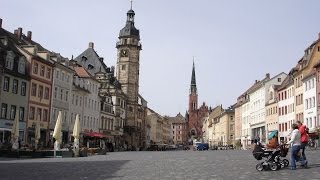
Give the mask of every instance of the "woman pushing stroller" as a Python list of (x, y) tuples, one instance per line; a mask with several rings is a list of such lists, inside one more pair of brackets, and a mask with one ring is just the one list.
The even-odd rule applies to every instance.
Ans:
[(302, 158), (299, 156), (298, 155), (299, 152), (301, 147), (301, 143), (300, 140), (301, 134), (300, 134), (298, 125), (294, 123), (293, 125), (292, 123), (292, 131), (290, 141), (285, 144), (291, 145), (291, 170), (295, 170), (296, 168), (296, 161), (300, 161), (302, 166), (306, 168), (307, 168), (307, 161), (304, 160), (304, 158)]

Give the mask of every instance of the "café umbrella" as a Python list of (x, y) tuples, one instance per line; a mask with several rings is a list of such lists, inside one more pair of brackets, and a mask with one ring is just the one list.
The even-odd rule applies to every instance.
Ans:
[(74, 137), (74, 150), (75, 156), (78, 156), (79, 154), (79, 145), (80, 131), (80, 127), (79, 116), (77, 113), (75, 123), (74, 125), (73, 132), (72, 136)]
[(17, 110), (15, 116), (15, 117), (12, 128), (11, 132), (12, 144), (12, 149), (17, 150), (19, 149), (19, 110)]
[(53, 138), (55, 138), (54, 150), (60, 150), (61, 136), (62, 135), (61, 131), (62, 127), (61, 116), (61, 111), (59, 111), (55, 126), (53, 134)]

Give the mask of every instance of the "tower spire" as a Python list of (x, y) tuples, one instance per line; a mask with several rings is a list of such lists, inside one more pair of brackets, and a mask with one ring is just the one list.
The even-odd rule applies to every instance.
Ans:
[(131, 11), (132, 9), (133, 0), (130, 0), (131, 8), (130, 6)]
[(195, 69), (194, 60), (194, 56), (193, 59), (193, 66), (192, 71), (191, 84), (190, 88), (191, 94), (192, 92), (197, 93), (196, 80)]

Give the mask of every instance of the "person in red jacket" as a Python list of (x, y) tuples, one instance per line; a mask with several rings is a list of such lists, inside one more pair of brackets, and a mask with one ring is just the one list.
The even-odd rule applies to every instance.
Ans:
[(302, 156), (303, 159), (306, 163), (307, 165), (307, 161), (305, 153), (305, 148), (308, 143), (308, 135), (306, 130), (306, 128), (307, 130), (306, 125), (302, 124), (301, 121), (297, 121), (298, 127), (299, 127), (299, 131), (301, 135), (300, 140), (301, 144)]

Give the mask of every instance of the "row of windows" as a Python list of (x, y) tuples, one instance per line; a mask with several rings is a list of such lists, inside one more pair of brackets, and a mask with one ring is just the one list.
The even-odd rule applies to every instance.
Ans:
[[(92, 129), (97, 128), (97, 127), (99, 124), (99, 119), (94, 117), (84, 116), (83, 115), (83, 120), (81, 115), (79, 115), (79, 120), (81, 127), (85, 128), (86, 129)], [(70, 121), (67, 117), (67, 114), (65, 119), (69, 121), (66, 123), (72, 124), (74, 123), (76, 118), (76, 114), (72, 113), (71, 114)]]
[(279, 111), (277, 112), (279, 112), (279, 116), (286, 115), (286, 114), (294, 112), (294, 104), (289, 104), (291, 105), (282, 106), (284, 107), (279, 107)]
[[(38, 72), (39, 72), (39, 74), (41, 77), (45, 77), (50, 80), (51, 77), (51, 68), (50, 67), (45, 67), (45, 65), (42, 64), (40, 64), (40, 67), (39, 67), (39, 64), (36, 62), (33, 63), (33, 68), (32, 69), (33, 69), (33, 74), (36, 74), (37, 76)], [(39, 68), (40, 68), (40, 72), (39, 72)]]
[[(9, 113), (8, 112), (9, 108), (8, 104), (4, 103), (2, 103), (1, 108), (1, 118), (6, 119), (11, 119), (13, 120), (15, 118), (17, 107), (16, 105), (11, 105)], [(19, 119), (20, 121), (24, 121), (24, 116), (25, 108), (20, 106), (19, 111)]]
[(320, 125), (319, 119), (316, 118), (316, 116), (312, 117), (314, 118), (310, 117), (305, 119), (305, 123), (308, 128), (314, 128), (318, 126), (319, 126), (319, 123)]
[(69, 99), (69, 91), (65, 90), (61, 88), (59, 92), (58, 87), (55, 87), (54, 92), (54, 98), (56, 99), (60, 99), (62, 101), (66, 101), (66, 103)]
[[(13, 70), (14, 62), (15, 55), (12, 51), (8, 51), (6, 58), (5, 67), (10, 70)], [(20, 57), (18, 65), (18, 72), (22, 74), (25, 74), (25, 67), (26, 61), (25, 57)]]
[(29, 119), (31, 120), (44, 121), (44, 122), (48, 121), (48, 109), (43, 108), (43, 109), (39, 107), (30, 106), (29, 113)]
[[(78, 95), (73, 94), (72, 97), (72, 105), (74, 105), (78, 106), (78, 104), (81, 108), (84, 104), (84, 107), (88, 107), (90, 109), (97, 110), (98, 112), (100, 106), (100, 102), (94, 100), (89, 98), (85, 97), (84, 98)], [(81, 102), (84, 101), (84, 103)]]
[(309, 109), (315, 107), (315, 97), (311, 97), (313, 98), (309, 98), (305, 100), (305, 109)]
[[(15, 94), (18, 94), (19, 90), (19, 81), (17, 79), (13, 79), (12, 83), (11, 92)], [(4, 78), (3, 86), (3, 90), (9, 92), (10, 92), (10, 77), (6, 76)], [(20, 94), (23, 96), (27, 95), (26, 94), (26, 90), (27, 86), (26, 82), (22, 81), (21, 80), (20, 90)]]
[(266, 116), (269, 116), (277, 113), (277, 107), (273, 107), (266, 109)]
[(288, 89), (279, 93), (278, 94), (279, 101), (281, 101), (287, 99), (288, 99), (294, 95), (293, 92), (293, 88), (289, 88), (291, 89)]
[(279, 131), (281, 132), (285, 132), (291, 129), (291, 126), (294, 122), (294, 120), (290, 120), (289, 122), (279, 124)]
[(296, 114), (296, 120), (299, 121), (303, 121), (303, 115), (305, 114), (302, 113), (298, 113), (300, 114)]
[(49, 87), (44, 87), (43, 85), (39, 85), (35, 83), (32, 83), (31, 86), (31, 96), (38, 97), (41, 99), (43, 98), (48, 100), (49, 98), (49, 94), (50, 90)]
[(305, 82), (305, 91), (307, 91), (314, 88), (315, 86), (314, 78), (311, 79)]
[(60, 76), (60, 71), (58, 70), (55, 71), (56, 77), (56, 79), (60, 79), (62, 81), (66, 81), (68, 84), (70, 80), (70, 76), (68, 73), (66, 76), (66, 73), (61, 71), (61, 75)]

